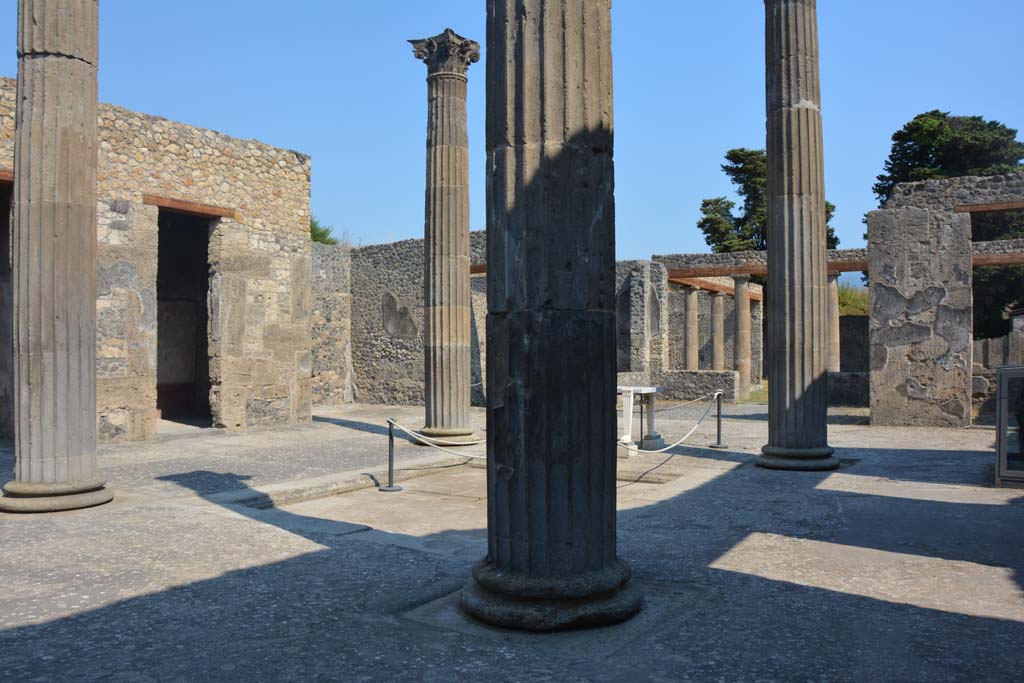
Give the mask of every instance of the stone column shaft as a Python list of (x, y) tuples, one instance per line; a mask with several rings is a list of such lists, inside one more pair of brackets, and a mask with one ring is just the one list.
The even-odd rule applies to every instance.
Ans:
[(712, 369), (716, 371), (722, 371), (726, 370), (725, 355), (725, 295), (721, 292), (713, 292), (712, 297)]
[(829, 273), (828, 278), (829, 302), (829, 342), (828, 371), (837, 373), (841, 371), (841, 336), (839, 290), (839, 273)]
[(14, 480), (6, 485), (0, 509), (19, 512), (44, 512), (88, 507), (108, 502), (113, 497), (98, 473), (96, 459), (96, 349), (97, 89), (97, 0), (19, 0), (18, 37), (19, 58), (15, 139), (15, 181), (12, 215), (14, 413), (16, 462)]
[(699, 296), (700, 290), (690, 287), (686, 287), (686, 326), (685, 330), (686, 338), (686, 371), (700, 371), (700, 365)]
[(824, 173), (816, 8), (816, 0), (766, 0), (767, 165), (768, 261), (766, 353), (769, 383), (769, 441), (758, 461), (761, 466), (782, 469), (830, 469), (839, 465), (827, 444), (827, 395), (826, 348), (828, 337), (828, 313)]
[(492, 0), (488, 3), (487, 118), (488, 182), (488, 554), (462, 592), (461, 605), (471, 616), (506, 627), (545, 630), (618, 622), (638, 612), (643, 598), (629, 582), (630, 570), (616, 554), (616, 355), (613, 113), (610, 0)]
[(751, 383), (751, 353), (752, 349), (751, 332), (751, 308), (750, 303), (749, 276), (734, 276), (734, 303), (735, 335), (734, 358), (735, 369), (739, 375), (741, 394), (745, 394)]
[(424, 434), (444, 439), (473, 440), (470, 421), (471, 343), (469, 173), (469, 157), (467, 123), (467, 74), (470, 64), (479, 60), (479, 45), (447, 29), (433, 38), (412, 41), (415, 56), (428, 65), (428, 108), (424, 255), (425, 363), (424, 386), (425, 419)]

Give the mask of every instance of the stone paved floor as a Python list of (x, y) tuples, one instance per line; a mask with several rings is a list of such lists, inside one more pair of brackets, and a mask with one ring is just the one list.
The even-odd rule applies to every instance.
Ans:
[[(1024, 492), (992, 489), (992, 431), (875, 428), (861, 426), (857, 414), (834, 415), (830, 435), (845, 466), (837, 473), (804, 474), (761, 471), (751, 463), (766, 434), (764, 406), (730, 407), (725, 426), (729, 449), (679, 448), (674, 457), (646, 455), (619, 462), (619, 546), (648, 602), (640, 617), (617, 627), (543, 636), (511, 633), (481, 627), (461, 617), (451, 598), (484, 548), (484, 470), (449, 458), (391, 495), (368, 489), (261, 510), (225, 501), (250, 487), (289, 486), (379, 464), (386, 453), (383, 419), (391, 415), (415, 427), (418, 409), (354, 406), (324, 414), (311, 428), (233, 436), (209, 432), (102, 450), (103, 468), (119, 495), (110, 506), (43, 517), (0, 516), (0, 677), (9, 681), (176, 680), (665, 680), (863, 681), (1018, 680), (1024, 663)], [(695, 406), (659, 415), (665, 438), (684, 433), (701, 410)], [(400, 442), (397, 457), (408, 467), (425, 467), (425, 449)], [(713, 441), (712, 422), (693, 435), (695, 446)]]

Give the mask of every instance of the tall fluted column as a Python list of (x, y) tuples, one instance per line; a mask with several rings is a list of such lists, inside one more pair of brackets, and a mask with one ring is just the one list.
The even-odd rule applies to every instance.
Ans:
[(725, 371), (725, 295), (721, 292), (715, 292), (711, 294), (712, 308), (712, 328), (711, 332), (712, 340), (712, 369), (716, 371)]
[(95, 353), (97, 184), (97, 74), (98, 0), (19, 0), (18, 41), (19, 58), (15, 142), (15, 179), (12, 232), (14, 329), (15, 478), (5, 486), (0, 509), (17, 512), (45, 512), (89, 507), (111, 501), (112, 495), (98, 475), (96, 459), (96, 366)]
[(685, 332), (686, 342), (685, 346), (686, 352), (686, 371), (700, 371), (699, 298), (699, 289), (691, 287), (686, 287), (686, 323)]
[(827, 444), (827, 392), (826, 349), (828, 338), (828, 301), (826, 271), (826, 222), (816, 0), (766, 0), (766, 27), (768, 263), (766, 352), (769, 383), (769, 442), (763, 449), (757, 464), (774, 469), (821, 470), (839, 466)]
[(828, 273), (829, 304), (829, 351), (827, 368), (829, 372), (841, 372), (841, 338), (839, 292), (839, 273)]
[(425, 418), (424, 434), (449, 441), (470, 441), (475, 438), (470, 424), (471, 342), (469, 178), (469, 157), (467, 123), (467, 74), (470, 65), (480, 59), (479, 44), (447, 30), (431, 38), (411, 41), (415, 56), (427, 63), (428, 105), (424, 259), (425, 365), (424, 388)]
[(616, 553), (616, 327), (614, 277), (615, 251), (612, 78), (610, 0), (489, 0), (487, 13), (488, 283), (488, 554), (476, 567), (460, 598), (463, 609), (476, 618), (505, 627), (545, 630), (610, 623), (628, 619), (641, 608), (641, 593), (629, 583), (630, 571)]
[(739, 388), (741, 395), (746, 395), (751, 383), (751, 354), (752, 350), (751, 331), (751, 313), (749, 284), (750, 280), (749, 275), (738, 275), (733, 277), (734, 283), (734, 307), (735, 335), (734, 358), (735, 369), (739, 375), (740, 386)]

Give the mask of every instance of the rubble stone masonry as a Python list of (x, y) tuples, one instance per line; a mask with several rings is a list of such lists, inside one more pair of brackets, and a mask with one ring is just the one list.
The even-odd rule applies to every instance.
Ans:
[[(209, 246), (208, 339), (211, 411), (214, 425), (236, 430), (255, 425), (280, 425), (307, 422), (311, 417), (311, 243), (309, 237), (310, 158), (302, 154), (102, 104), (99, 109), (97, 364), (97, 408), (100, 439), (144, 439), (154, 435), (157, 423), (157, 291), (158, 217), (167, 200), (220, 208), (228, 217), (209, 215)], [(0, 170), (13, 168), (15, 81), (0, 78)]]

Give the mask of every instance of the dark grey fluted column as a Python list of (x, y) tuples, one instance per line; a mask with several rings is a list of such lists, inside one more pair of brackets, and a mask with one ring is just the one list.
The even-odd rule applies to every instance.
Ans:
[(480, 59), (479, 44), (447, 30), (431, 38), (411, 41), (415, 56), (428, 64), (428, 107), (424, 260), (425, 354), (424, 394), (425, 416), (424, 434), (449, 441), (470, 441), (475, 438), (470, 423), (471, 341), (469, 176), (469, 157), (467, 123), (467, 75), (469, 66)]
[(829, 336), (828, 359), (827, 367), (828, 371), (837, 373), (841, 371), (841, 337), (839, 291), (839, 273), (828, 273), (829, 310)]
[(0, 509), (18, 512), (40, 512), (83, 508), (108, 502), (113, 496), (98, 475), (96, 462), (95, 333), (96, 298), (97, 138), (97, 0), (20, 0), (18, 30), (19, 59), (15, 143), (15, 179), (12, 234), (14, 322), (15, 479), (6, 485)]
[(766, 354), (769, 382), (769, 440), (757, 462), (760, 466), (778, 469), (818, 470), (835, 468), (839, 465), (827, 443), (827, 393), (826, 348), (828, 337), (828, 309), (823, 148), (815, 0), (766, 0), (766, 27), (768, 260)]
[(712, 369), (716, 371), (725, 371), (725, 295), (721, 292), (713, 292), (711, 296), (712, 306), (711, 316), (712, 320), (711, 332), (712, 342)]
[(685, 330), (686, 344), (686, 371), (700, 371), (699, 295), (700, 290), (693, 287), (686, 287), (686, 326)]
[(542, 631), (626, 620), (640, 609), (642, 597), (629, 582), (630, 570), (616, 555), (616, 366), (614, 174), (610, 0), (492, 0), (488, 3), (487, 118), (488, 176), (488, 556), (476, 565), (461, 598), (462, 608), (477, 619), (507, 627)]
[(749, 275), (738, 275), (733, 277), (734, 283), (734, 307), (735, 329), (734, 364), (739, 376), (740, 385), (739, 390), (742, 395), (746, 395), (751, 383), (751, 354), (752, 350)]

